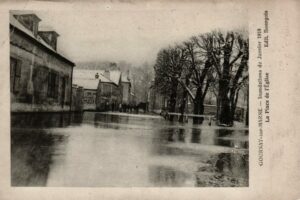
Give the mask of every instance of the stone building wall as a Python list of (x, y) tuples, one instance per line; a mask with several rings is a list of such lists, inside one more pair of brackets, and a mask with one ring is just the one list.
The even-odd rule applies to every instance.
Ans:
[[(65, 62), (53, 54), (51, 54), (41, 46), (37, 44), (20, 32), (14, 31), (10, 38), (10, 45), (11, 91), (11, 109), (13, 112), (34, 111), (66, 111), (70, 110), (71, 96), (72, 70), (73, 66), (66, 62)], [(19, 73), (18, 77), (16, 82), (16, 73)], [(50, 79), (49, 76), (52, 76), (52, 83)]]
[(96, 109), (102, 111), (109, 111), (107, 110), (115, 111), (119, 109), (119, 104), (123, 103), (122, 102), (122, 88), (119, 86), (115, 85), (111, 83), (100, 82), (97, 90), (96, 101)]
[(122, 91), (122, 103), (129, 104), (130, 102), (130, 83), (128, 82), (129, 83), (125, 82), (123, 82), (121, 83)]
[(96, 110), (96, 96), (97, 90), (94, 90), (84, 89), (83, 96), (83, 109), (86, 110)]
[(74, 86), (73, 84), (72, 89), (72, 100), (71, 111), (75, 111), (78, 112), (83, 111), (83, 101), (84, 91), (82, 87)]

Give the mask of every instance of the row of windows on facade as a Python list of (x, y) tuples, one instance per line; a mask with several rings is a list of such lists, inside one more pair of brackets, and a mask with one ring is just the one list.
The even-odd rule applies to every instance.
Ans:
[[(11, 88), (10, 86), (11, 92), (12, 92), (16, 94), (19, 92), (20, 92), (21, 86), (21, 61), (17, 59), (13, 58), (10, 58), (10, 70)], [(59, 90), (58, 92), (59, 86), (59, 76), (58, 72), (52, 70), (48, 72), (48, 77), (47, 92), (47, 96), (53, 98), (57, 98), (58, 96)], [(66, 87), (68, 77), (62, 77), (62, 88), (64, 92)]]

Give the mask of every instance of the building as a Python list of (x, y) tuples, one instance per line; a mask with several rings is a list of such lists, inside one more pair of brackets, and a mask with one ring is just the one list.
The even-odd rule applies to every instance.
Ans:
[(69, 111), (72, 99), (72, 72), (75, 64), (57, 51), (57, 39), (59, 35), (53, 30), (39, 30), (39, 24), (41, 19), (33, 13), (26, 13), (10, 12), (10, 82), (11, 104), (11, 112), (34, 112), (57, 111)]
[(78, 86), (75, 84), (73, 84), (72, 87), (72, 98), (71, 111), (79, 112), (83, 111), (83, 100), (84, 92), (83, 87)]
[[(93, 76), (89, 77), (83, 72), (84, 73), (79, 72), (82, 70), (74, 70), (73, 79), (74, 77), (73, 81), (75, 86), (82, 87), (83, 93), (82, 97), (81, 95), (83, 106), (83, 110), (95, 110), (96, 108), (96, 96), (99, 83), (99, 79), (97, 79)], [(77, 87), (73, 87), (74, 89)]]
[(121, 70), (94, 70), (80, 69), (76, 69), (73, 74), (74, 78), (74, 84), (83, 87), (84, 92), (83, 99), (83, 110), (98, 110), (102, 111), (106, 110), (110, 110), (114, 111), (119, 109), (120, 104), (130, 102), (132, 97), (131, 90), (131, 84), (130, 80), (127, 76), (122, 74)]
[(129, 71), (125, 74), (126, 73), (122, 73), (121, 81), (122, 91), (122, 103), (125, 104), (134, 104), (136, 103), (134, 97), (133, 89), (129, 73)]

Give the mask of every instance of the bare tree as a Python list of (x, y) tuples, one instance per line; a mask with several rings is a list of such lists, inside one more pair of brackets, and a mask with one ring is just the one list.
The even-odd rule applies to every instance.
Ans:
[[(169, 97), (168, 110), (170, 112), (175, 112), (177, 93), (177, 88), (179, 83), (178, 80), (180, 79), (185, 59), (185, 54), (184, 49), (181, 48), (177, 46), (178, 47), (170, 47), (166, 49), (161, 50), (158, 54), (155, 66), (154, 65), (155, 73), (155, 82), (156, 88), (157, 88), (163, 93), (168, 95)], [(173, 115), (170, 116), (170, 121), (173, 121)]]
[[(171, 111), (175, 110), (176, 96), (175, 96), (178, 84), (183, 88), (182, 100), (179, 110), (180, 108), (181, 115), (179, 120), (183, 122), (183, 115), (185, 107), (187, 100), (187, 96), (189, 95), (194, 104), (194, 114), (202, 115), (204, 111), (204, 99), (206, 95), (211, 81), (207, 76), (211, 73), (212, 65), (211, 61), (207, 58), (206, 54), (201, 53), (197, 47), (195, 41), (200, 38), (194, 38), (180, 45), (173, 47), (169, 47), (167, 50), (163, 50), (159, 53), (156, 65), (156, 76), (161, 77), (161, 81), (165, 78), (169, 79), (170, 90), (174, 92), (172, 92), (170, 98)], [(197, 124), (202, 123), (203, 119), (202, 117), (194, 117), (193, 122)]]
[[(184, 46), (187, 52), (187, 58), (186, 62), (187, 70), (189, 71), (188, 75), (189, 81), (191, 85), (186, 85), (181, 82), (182, 85), (185, 86), (186, 90), (189, 94), (194, 104), (194, 108), (193, 113), (199, 115), (203, 115), (204, 111), (204, 101), (211, 82), (212, 67), (212, 63), (210, 59), (205, 52), (202, 52), (197, 46), (198, 43), (201, 43), (201, 38), (197, 37), (193, 37), (192, 39), (184, 43)], [(203, 121), (203, 117), (193, 117), (193, 124), (201, 124)], [(195, 96), (192, 91), (195, 90)]]
[[(242, 33), (238, 32), (233, 32), (223, 33), (219, 31), (200, 35), (194, 37), (180, 45), (161, 50), (158, 55), (155, 67), (156, 85), (165, 89), (165, 92), (170, 91), (170, 107), (169, 111), (175, 111), (176, 99), (178, 83), (183, 89), (181, 104), (179, 109), (182, 114), (180, 120), (183, 121), (183, 115), (187, 99), (187, 95), (189, 95), (194, 105), (193, 113), (199, 115), (203, 115), (204, 111), (204, 101), (209, 88), (216, 95), (217, 103), (217, 113), (218, 123), (232, 126), (234, 119), (240, 90), (248, 80), (248, 39), (244, 37)], [(203, 118), (194, 117), (193, 122), (197, 124), (202, 124)]]
[(248, 47), (248, 39), (244, 37), (241, 33), (235, 32), (231, 32), (223, 33), (219, 31), (206, 34), (200, 36), (202, 43), (196, 42), (197, 46), (205, 52), (213, 65), (216, 73), (218, 77), (217, 79), (218, 83), (218, 120), (219, 124), (224, 124), (229, 126), (233, 125), (235, 111), (239, 96), (239, 91), (244, 82), (248, 81), (248, 60), (249, 56)]

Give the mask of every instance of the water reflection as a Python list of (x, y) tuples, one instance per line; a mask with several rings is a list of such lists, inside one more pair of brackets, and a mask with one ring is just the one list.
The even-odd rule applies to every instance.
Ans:
[(196, 129), (194, 128), (190, 131), (192, 131), (191, 134), (192, 135), (191, 138), (191, 143), (201, 143), (201, 136), (200, 138), (201, 134), (201, 129)]
[(248, 149), (248, 130), (233, 130), (215, 129), (215, 130), (195, 128), (177, 128), (175, 127), (171, 128), (163, 128), (156, 131), (159, 136), (158, 142), (162, 143), (166, 143), (170, 142), (177, 143), (177, 142), (203, 144), (208, 145), (212, 145), (228, 147), (237, 148)]
[(57, 143), (61, 142), (65, 138), (62, 136), (49, 134), (42, 130), (37, 130), (23, 131), (25, 130), (14, 130), (11, 139), (11, 155), (12, 153), (11, 162), (11, 186), (45, 186), (47, 182), (48, 175), (52, 161), (52, 157), (54, 153), (55, 149), (54, 148)]
[(204, 187), (211, 186), (248, 186), (248, 131), (241, 129), (221, 129), (217, 127), (199, 126), (198, 127), (168, 122), (153, 118), (112, 115), (92, 112), (84, 113), (70, 113), (12, 114), (11, 121), (12, 128), (11, 137), (12, 144), (11, 149), (12, 156), (11, 163), (12, 168), (11, 177), (12, 186), (77, 186), (81, 187), (94, 186), (149, 186), (153, 187), (162, 186), (172, 187), (177, 186), (187, 187), (194, 186)]
[(83, 119), (83, 114), (81, 113), (12, 113), (11, 118), (11, 127), (30, 128), (45, 128), (62, 127), (66, 127), (72, 124), (81, 124)]

